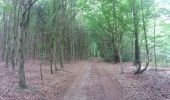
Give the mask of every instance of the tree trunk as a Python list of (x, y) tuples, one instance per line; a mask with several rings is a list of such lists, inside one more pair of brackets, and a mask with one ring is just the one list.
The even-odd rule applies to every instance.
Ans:
[(155, 38), (156, 34), (156, 21), (154, 19), (154, 56), (155, 60), (154, 58), (155, 61), (154, 61), (156, 68), (156, 72), (158, 69), (157, 65), (157, 61), (156, 48), (156, 36)]
[(61, 6), (60, 12), (59, 25), (60, 25), (59, 32), (59, 39), (58, 37), (59, 43), (59, 51), (60, 59), (59, 57), (60, 61), (60, 67), (63, 68), (64, 67), (63, 64), (64, 60), (64, 56), (63, 52), (64, 54), (63, 49), (63, 41), (64, 27), (64, 16), (65, 18), (64, 13), (64, 0), (59, 2), (62, 4), (60, 4)]
[(136, 74), (140, 73), (141, 69), (141, 64), (140, 53), (139, 40), (138, 26), (137, 14), (136, 3), (135, 5), (136, 1), (137, 0), (132, 0), (132, 4), (133, 16), (134, 28), (135, 42), (135, 63), (137, 67), (137, 70), (135, 74)]
[(21, 26), (21, 31), (20, 44), (20, 51), (19, 49), (20, 53), (19, 59), (20, 57), (19, 64), (19, 86), (22, 88), (26, 88), (25, 76), (24, 65), (25, 61), (24, 56), (24, 50), (25, 52), (24, 48), (25, 50), (24, 45), (24, 40), (23, 42), (24, 35), (26, 31), (24, 30), (26, 29)]
[(141, 1), (142, 15), (143, 27), (145, 38), (145, 43), (147, 55), (147, 62), (145, 68), (143, 70), (142, 69), (140, 73), (141, 73), (145, 71), (146, 71), (149, 65), (149, 59), (150, 61), (149, 53), (148, 42), (147, 38), (146, 25), (145, 19), (144, 15), (143, 4), (142, 0)]
[(44, 57), (44, 53), (43, 46), (44, 42), (43, 38), (44, 40), (44, 35), (40, 36), (42, 37), (41, 48), (41, 57), (40, 70), (40, 76), (41, 80), (43, 80), (43, 76), (42, 67)]
[(13, 3), (14, 8), (13, 11), (13, 21), (14, 19), (13, 24), (13, 35), (12, 48), (11, 57), (12, 71), (16, 70), (15, 69), (15, 58), (16, 44), (16, 33), (17, 35), (16, 27), (17, 23), (16, 22), (17, 17), (16, 16), (17, 4), (16, 0), (14, 0)]
[(119, 48), (116, 47), (114, 50), (114, 57), (115, 63), (120, 63), (120, 52)]
[[(30, 14), (31, 6), (37, 1), (35, 0), (33, 3), (32, 0), (28, 0), (26, 4), (22, 4), (21, 6), (23, 7), (21, 8), (22, 10), (23, 11), (21, 16), (22, 16), (20, 24), (21, 31), (20, 42), (19, 40), (20, 46), (20, 50), (19, 48), (20, 54), (19, 59), (20, 57), (19, 66), (19, 86), (24, 89), (25, 87), (26, 89), (25, 75), (24, 66), (25, 60), (24, 55), (26, 46), (25, 48), (24, 44), (25, 46), (25, 42), (27, 35), (27, 30), (29, 22)], [(22, 2), (22, 3), (26, 3), (24, 2), (26, 1)]]
[(50, 48), (51, 46), (50, 51), (50, 69), (52, 75), (53, 73), (53, 53), (54, 47), (53, 49), (54, 44), (53, 46), (54, 42), (53, 34), (51, 32), (52, 40), (51, 38)]

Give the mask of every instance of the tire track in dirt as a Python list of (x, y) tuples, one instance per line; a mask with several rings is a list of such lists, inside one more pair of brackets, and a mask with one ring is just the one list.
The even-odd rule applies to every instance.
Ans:
[(96, 61), (89, 61), (85, 63), (83, 64), (85, 65), (81, 66), (83, 68), (82, 72), (81, 72), (78, 74), (76, 79), (72, 85), (71, 85), (63, 99), (64, 100), (122, 100), (118, 98), (120, 97), (120, 90), (121, 89), (119, 85), (117, 80), (115, 79), (113, 80), (107, 71), (99, 66), (98, 65)]
[[(122, 88), (120, 84), (116, 78), (113, 78), (109, 72), (107, 72), (107, 70), (100, 65), (97, 66), (96, 64), (97, 68), (100, 78), (100, 80), (99, 80), (103, 88), (105, 96), (104, 100), (122, 100), (121, 97), (122, 97), (122, 93), (121, 92)], [(103, 66), (105, 67), (106, 67), (108, 66)]]

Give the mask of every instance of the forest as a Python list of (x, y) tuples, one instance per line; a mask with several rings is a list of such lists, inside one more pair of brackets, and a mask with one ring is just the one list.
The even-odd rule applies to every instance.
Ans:
[(0, 100), (170, 100), (170, 0), (0, 0)]

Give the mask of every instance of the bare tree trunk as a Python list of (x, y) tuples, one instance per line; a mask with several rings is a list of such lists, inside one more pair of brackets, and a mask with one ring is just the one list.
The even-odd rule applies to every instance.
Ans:
[[(54, 37), (57, 37), (57, 33), (58, 31), (57, 30), (59, 26), (56, 25), (59, 25), (55, 23), (58, 23), (56, 19), (57, 19), (56, 16), (57, 18), (57, 13), (56, 4), (56, 0), (53, 0), (53, 13), (54, 15), (52, 25), (53, 23), (53, 31)], [(57, 56), (56, 58), (57, 54), (57, 40), (58, 39), (54, 38), (53, 49), (53, 56), (55, 71), (57, 71), (58, 70), (57, 65)]]
[(16, 20), (17, 18), (16, 17), (17, 3), (17, 1), (15, 0), (13, 2), (14, 9), (13, 7), (13, 21), (14, 19), (13, 24), (13, 35), (12, 48), (11, 57), (12, 71), (16, 70), (15, 69), (15, 59), (16, 45), (16, 33), (17, 35), (16, 26), (17, 25)]
[(114, 50), (114, 57), (115, 63), (120, 63), (120, 49), (116, 47)]
[(8, 18), (7, 23), (7, 28), (6, 32), (8, 32), (4, 34), (7, 34), (6, 49), (7, 47), (6, 52), (6, 67), (8, 67), (9, 62), (11, 58), (10, 55), (11, 57), (11, 34), (12, 30), (11, 32), (12, 28), (12, 24), (10, 23), (12, 20), (12, 10), (11, 8), (10, 13), (8, 13), (9, 20)]
[(63, 49), (63, 41), (64, 27), (64, 18), (65, 16), (64, 15), (65, 11), (64, 13), (64, 8), (65, 4), (64, 6), (64, 0), (62, 1), (60, 1), (61, 8), (60, 11), (59, 24), (61, 28), (59, 28), (59, 46), (60, 60), (60, 67), (63, 68), (64, 67), (63, 64), (64, 60)]
[(150, 61), (149, 53), (148, 42), (146, 28), (146, 24), (144, 14), (143, 8), (143, 4), (142, 0), (141, 1), (142, 15), (143, 27), (145, 38), (145, 43), (147, 55), (147, 62), (145, 68), (139, 72), (141, 73), (147, 70), (147, 69), (149, 65), (149, 59)]
[(139, 40), (138, 26), (137, 14), (136, 3), (135, 5), (136, 1), (137, 0), (132, 0), (132, 7), (133, 15), (134, 27), (135, 41), (135, 63), (137, 67), (137, 70), (135, 74), (139, 74), (141, 70), (141, 64), (140, 53)]
[(25, 46), (25, 40), (27, 36), (27, 30), (29, 22), (30, 14), (30, 12), (31, 6), (37, 1), (35, 0), (33, 3), (32, 0), (28, 0), (28, 1), (23, 0), (21, 5), (19, 6), (22, 6), (22, 13), (21, 17), (22, 16), (20, 24), (21, 31), (20, 42), (19, 40), (20, 46), (20, 50), (19, 48), (20, 53), (20, 57), (19, 55), (20, 60), (19, 63), (20, 61), (19, 66), (19, 74), (18, 72), (19, 76), (19, 86), (24, 89), (24, 88), (28, 87), (26, 86), (25, 77), (25, 72), (24, 68), (25, 60), (24, 55), (26, 46), (25, 48), (24, 44)]
[(119, 47), (119, 51), (120, 63), (120, 70), (121, 68), (120, 73), (123, 74), (124, 73), (123, 64), (122, 63), (122, 59), (120, 51), (121, 45)]
[(16, 47), (17, 45), (16, 50), (15, 61), (14, 61), (16, 65), (18, 65), (18, 61), (19, 57), (18, 59), (19, 53), (19, 41), (21, 32), (19, 28), (20, 26), (19, 27), (20, 20), (20, 16), (21, 6), (19, 6), (17, 14), (17, 18), (18, 16), (16, 23), (17, 21), (16, 25), (17, 23), (16, 28), (16, 32), (17, 32), (16, 36), (17, 34), (16, 38), (17, 36), (16, 43), (17, 44)]
[(40, 64), (40, 77), (42, 81), (43, 79), (43, 74), (42, 69), (43, 57)]
[(11, 31), (10, 24), (11, 26), (10, 21), (11, 17), (12, 19), (11, 12), (10, 13), (8, 12), (3, 12), (3, 28), (4, 40), (4, 44), (2, 45), (4, 45), (3, 49), (4, 47), (3, 52), (3, 59), (5, 59), (6, 67), (7, 68), (8, 68), (9, 60), (10, 56), (9, 58), (10, 54), (10, 31), (11, 33), (10, 29)]
[(44, 40), (44, 35), (41, 36), (42, 38), (41, 46), (42, 44), (41, 49), (41, 57), (40, 70), (40, 76), (41, 80), (43, 80), (43, 76), (42, 67), (44, 56), (44, 51), (43, 46), (44, 42), (43, 38)]
[(57, 50), (56, 45), (56, 39), (55, 37), (54, 44), (54, 61), (55, 71), (57, 71), (58, 70), (57, 65), (57, 59), (56, 55), (58, 54), (56, 54), (57, 52), (56, 48)]
[(157, 61), (156, 48), (156, 21), (154, 19), (154, 56), (155, 60), (154, 58), (155, 61), (154, 61), (156, 68), (156, 72), (158, 69), (157, 65)]
[(25, 61), (24, 56), (24, 50), (25, 52), (24, 48), (25, 50), (24, 45), (24, 39), (23, 41), (24, 37), (24, 33), (25, 35), (26, 33), (25, 34), (26, 30), (22, 25), (21, 28), (21, 32), (20, 43), (20, 47), (19, 52), (20, 50), (20, 54), (19, 59), (20, 57), (19, 64), (19, 86), (22, 88), (26, 88), (25, 75), (24, 65)]
[(52, 75), (53, 73), (53, 38), (52, 38), (51, 42), (50, 46), (51, 44), (50, 56), (51, 54), (50, 59), (50, 71)]

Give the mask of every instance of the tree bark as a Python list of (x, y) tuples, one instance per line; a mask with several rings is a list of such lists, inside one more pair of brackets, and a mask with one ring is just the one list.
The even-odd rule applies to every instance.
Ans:
[(136, 4), (136, 0), (132, 0), (132, 8), (133, 16), (134, 28), (135, 42), (135, 62), (137, 69), (136, 73), (134, 74), (136, 74), (140, 73), (141, 69), (141, 63), (140, 54), (139, 39), (138, 25), (137, 12), (138, 14), (137, 10), (135, 2)]
[(13, 7), (14, 5), (13, 10), (13, 35), (12, 48), (11, 57), (12, 71), (16, 70), (15, 69), (15, 59), (16, 45), (16, 33), (17, 35), (16, 26), (17, 24), (16, 19), (17, 19), (16, 15), (17, 5), (17, 1), (15, 0), (13, 2)]
[(150, 55), (149, 54), (148, 42), (146, 28), (146, 24), (144, 14), (143, 5), (143, 1), (141, 0), (141, 3), (142, 15), (143, 27), (145, 39), (145, 43), (147, 55), (147, 62), (145, 68), (139, 72), (141, 73), (147, 70), (147, 69), (149, 65), (150, 56), (149, 58)]
[(157, 65), (157, 61), (156, 48), (156, 21), (154, 19), (154, 59), (155, 57), (154, 61), (156, 69), (157, 72), (158, 69)]
[(23, 88), (27, 88), (25, 80), (25, 72), (24, 68), (25, 60), (24, 56), (26, 47), (23, 45), (25, 45), (25, 41), (27, 37), (27, 30), (29, 23), (30, 13), (31, 7), (36, 1), (36, 0), (32, 2), (32, 0), (28, 0), (26, 3), (25, 0), (22, 1), (23, 4), (19, 5), (23, 7), (21, 8), (23, 12), (22, 12), (20, 25), (21, 31), (20, 42), (19, 40), (20, 47), (19, 52), (20, 50), (19, 63), (19, 74), (18, 72), (19, 76), (19, 87), (25, 89)]

